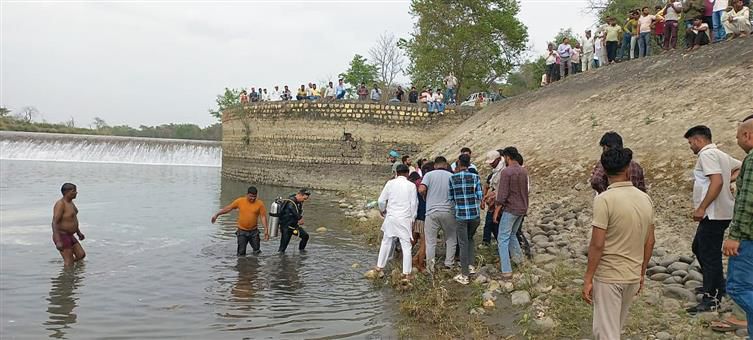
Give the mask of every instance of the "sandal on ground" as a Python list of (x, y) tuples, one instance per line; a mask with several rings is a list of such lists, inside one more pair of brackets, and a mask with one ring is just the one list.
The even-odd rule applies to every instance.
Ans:
[(725, 320), (723, 321), (716, 321), (711, 323), (710, 327), (713, 331), (726, 333), (727, 332), (733, 332), (741, 329), (745, 329), (748, 327), (745, 325), (739, 325)]

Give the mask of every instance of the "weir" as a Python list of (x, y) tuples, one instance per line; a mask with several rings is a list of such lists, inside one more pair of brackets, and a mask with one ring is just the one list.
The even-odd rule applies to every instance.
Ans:
[(121, 163), (140, 164), (221, 167), (222, 150), (219, 142), (206, 141), (128, 137), (60, 134), (0, 131), (0, 159), (12, 160), (59, 161), (107, 163)]

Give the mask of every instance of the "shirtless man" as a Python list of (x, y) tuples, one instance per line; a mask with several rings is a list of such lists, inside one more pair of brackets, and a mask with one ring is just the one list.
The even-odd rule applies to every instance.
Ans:
[[(56, 247), (60, 252), (64, 260), (64, 265), (67, 267), (71, 266), (76, 262), (82, 260), (86, 255), (79, 241), (85, 239), (84, 235), (79, 229), (79, 225), (77, 217), (78, 210), (73, 201), (77, 195), (77, 189), (75, 185), (71, 183), (64, 183), (61, 189), (63, 197), (55, 203), (53, 210), (52, 228), (53, 234), (53, 241)], [(78, 236), (78, 240), (74, 237), (74, 233)]]

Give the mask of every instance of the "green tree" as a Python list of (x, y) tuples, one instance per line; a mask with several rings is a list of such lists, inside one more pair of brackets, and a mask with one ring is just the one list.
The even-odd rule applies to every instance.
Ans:
[(517, 95), (534, 90), (540, 87), (541, 79), (542, 75), (546, 72), (545, 58), (542, 56), (537, 59), (527, 61), (518, 67), (507, 78), (504, 84), (500, 86), (501, 94), (508, 97)]
[(511, 72), (526, 44), (527, 38), (527, 29), (516, 17), (519, 11), (519, 3), (515, 0), (413, 0), (411, 4), (411, 14), (417, 18), (416, 29), (410, 39), (402, 44), (411, 62), (408, 72), (411, 76), (414, 84), (440, 85), (444, 77), (451, 72), (458, 78), (460, 95), (468, 90), (485, 90), (498, 79), (503, 78)]
[(354, 90), (358, 88), (361, 83), (365, 83), (367, 87), (374, 83), (377, 77), (378, 70), (376, 66), (368, 63), (367, 59), (357, 53), (351, 61), (347, 70), (339, 75), (339, 77), (352, 87), (348, 89), (348, 95), (350, 96)]
[(8, 116), (11, 112), (11, 110), (6, 108), (7, 107), (0, 107), (0, 117), (4, 117)]
[(576, 37), (578, 36), (573, 33), (572, 28), (561, 28), (557, 35), (552, 39), (555, 39), (551, 42), (555, 44), (555, 46), (556, 46), (562, 42), (564, 38), (569, 38), (570, 42), (570, 43), (573, 47), (577, 41), (578, 43), (578, 38)]
[(210, 114), (219, 120), (221, 120), (222, 116), (222, 112), (226, 109), (233, 106), (240, 104), (240, 95), (241, 89), (237, 89), (225, 88), (224, 94), (217, 95), (216, 100), (217, 107), (214, 109), (210, 109), (209, 112)]
[(93, 126), (94, 124), (95, 129), (100, 130), (104, 129), (108, 127), (109, 127), (105, 120), (99, 117), (95, 117), (93, 121)]

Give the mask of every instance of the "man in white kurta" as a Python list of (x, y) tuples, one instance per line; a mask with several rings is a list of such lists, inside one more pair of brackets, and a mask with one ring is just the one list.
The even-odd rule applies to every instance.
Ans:
[(384, 233), (378, 258), (376, 271), (380, 271), (385, 267), (392, 249), (395, 239), (399, 240), (402, 249), (403, 263), (403, 275), (411, 275), (412, 267), (411, 242), (412, 238), (412, 225), (416, 217), (418, 205), (417, 189), (415, 185), (407, 179), (410, 169), (404, 164), (399, 164), (396, 169), (397, 177), (388, 181), (382, 191), (378, 200), (378, 204), (380, 211), (385, 218), (381, 229)]

